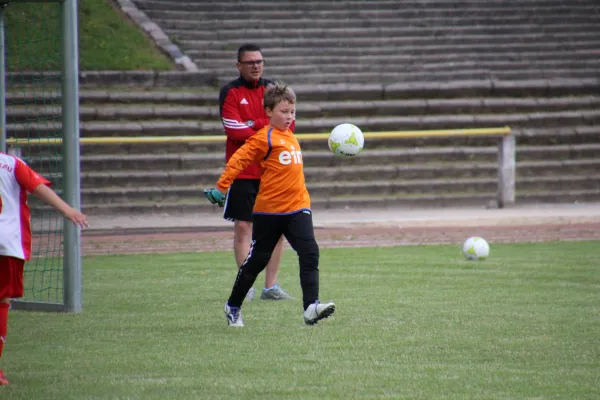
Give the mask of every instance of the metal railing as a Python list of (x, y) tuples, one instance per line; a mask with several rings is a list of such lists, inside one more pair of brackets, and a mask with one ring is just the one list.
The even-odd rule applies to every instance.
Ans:
[[(459, 129), (433, 130), (394, 131), (378, 132), (364, 132), (365, 139), (390, 139), (435, 137), (494, 136), (499, 137), (497, 162), (498, 160), (498, 176), (497, 203), (500, 209), (515, 203), (516, 168), (516, 143), (515, 138), (511, 133), (510, 127)], [(159, 144), (174, 143), (202, 143), (211, 144), (225, 142), (226, 136), (222, 135), (188, 136), (152, 136), (130, 137), (106, 137), (80, 138), (80, 144), (85, 145), (93, 145), (146, 144), (155, 143)], [(29, 146), (43, 143), (44, 145), (61, 144), (62, 140), (58, 138), (43, 139), (38, 141), (34, 140), (23, 142), (10, 137), (7, 141), (10, 148), (23, 145)], [(328, 140), (329, 133), (300, 133), (295, 135), (299, 141)]]

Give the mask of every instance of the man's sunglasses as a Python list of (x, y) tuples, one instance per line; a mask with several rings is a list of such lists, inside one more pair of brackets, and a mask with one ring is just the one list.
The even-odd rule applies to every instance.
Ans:
[(240, 64), (248, 66), (258, 65), (259, 66), (264, 64), (265, 62), (264, 58), (259, 60), (243, 61), (238, 62), (240, 63)]

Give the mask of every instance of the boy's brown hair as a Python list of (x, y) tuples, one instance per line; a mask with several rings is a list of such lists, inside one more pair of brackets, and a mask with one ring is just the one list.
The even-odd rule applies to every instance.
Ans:
[(294, 92), (290, 87), (279, 82), (278, 83), (267, 85), (264, 95), (264, 108), (268, 108), (272, 110), (281, 102), (285, 100), (292, 104), (296, 104), (296, 96)]

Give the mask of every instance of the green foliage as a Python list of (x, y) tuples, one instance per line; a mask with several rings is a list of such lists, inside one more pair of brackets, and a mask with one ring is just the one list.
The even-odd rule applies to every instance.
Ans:
[[(79, 0), (78, 5), (79, 23), (79, 53), (81, 70), (173, 70), (173, 65), (167, 57), (159, 51), (149, 39), (106, 0)], [(57, 3), (13, 3), (5, 9), (5, 17), (7, 48), (7, 67), (8, 71), (33, 70), (58, 70), (60, 66), (59, 46), (60, 42), (60, 9)]]
[[(491, 257), (484, 261), (465, 261), (459, 246), (413, 246), (386, 248), (321, 250), (321, 300), (336, 300), (337, 314), (313, 327), (303, 325), (301, 301), (271, 302), (256, 300), (243, 306), (246, 328), (228, 329), (222, 310), (236, 273), (231, 252), (158, 255), (88, 257), (84, 262), (84, 313), (75, 315), (11, 312), (9, 333), (2, 365), (12, 385), (0, 388), (1, 399), (199, 399), (340, 399), (373, 398), (430, 399), (511, 399), (516, 398), (573, 399), (600, 397), (600, 364), (599, 242), (491, 244)], [(299, 298), (297, 256), (287, 250), (280, 275), (282, 286)]]

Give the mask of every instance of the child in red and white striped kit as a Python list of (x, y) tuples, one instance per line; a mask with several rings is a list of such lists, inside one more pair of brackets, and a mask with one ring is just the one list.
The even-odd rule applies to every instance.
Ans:
[[(31, 169), (27, 164), (17, 157), (0, 152), (0, 360), (6, 336), (8, 324), (8, 314), (11, 298), (23, 297), (23, 286), (24, 264), (30, 259), (32, 238), (30, 220), (30, 212), (27, 202), (27, 192), (31, 193), (60, 212), (75, 224), (84, 227), (88, 227), (87, 216), (67, 204), (49, 186), (50, 182)], [(0, 385), (7, 385), (8, 381), (0, 368)]]

